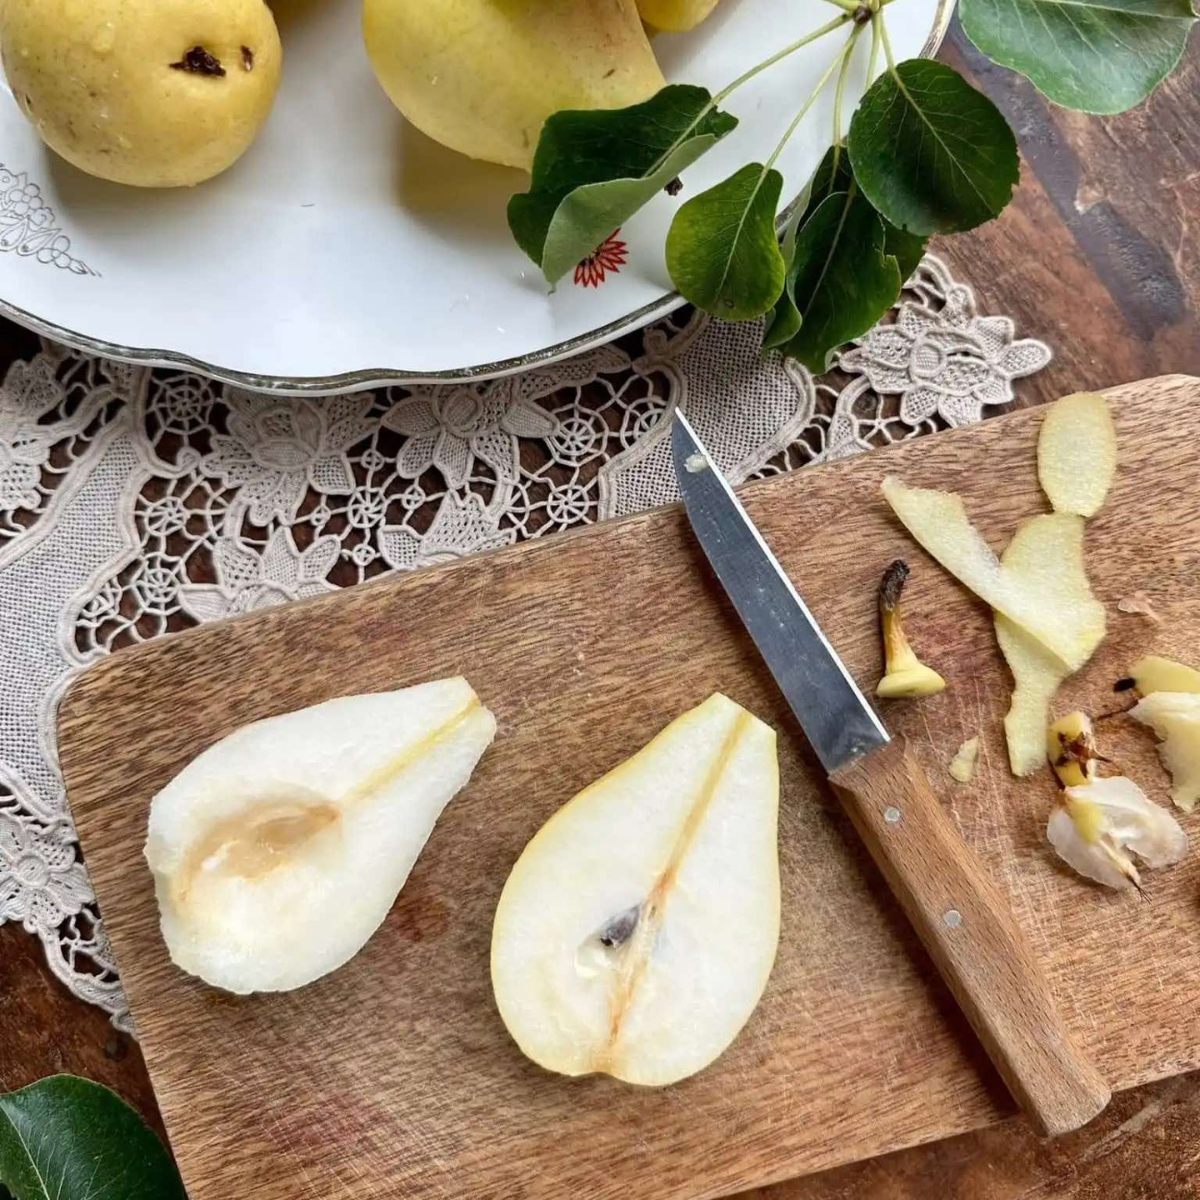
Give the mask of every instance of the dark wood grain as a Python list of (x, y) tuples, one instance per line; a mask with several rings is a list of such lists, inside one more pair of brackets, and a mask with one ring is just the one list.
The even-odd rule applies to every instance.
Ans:
[[(1200, 138), (1200, 47), (1194, 43), (1179, 73), (1143, 109), (1114, 118), (1087, 118), (1052, 108), (1025, 81), (982, 63), (956, 30), (941, 56), (963, 68), (1016, 119), (1024, 161), (1023, 183), (1002, 219), (978, 231), (934, 244), (959, 277), (973, 283), (984, 308), (1013, 315), (1020, 333), (1047, 339), (1057, 354), (1049, 369), (1017, 386), (1019, 404), (1042, 403), (1068, 391), (1168, 372), (1200, 372)], [(1121, 1094), (1089, 1130), (1057, 1140), (1040, 1139), (1020, 1120), (753, 1193), (754, 1200), (952, 1200), (1146, 1200), (1180, 1200), (1200, 1194), (1200, 1163), (1195, 1154), (1195, 1130), (1200, 1120), (1200, 1076), (1180, 1078)], [(15, 1086), (56, 1070), (74, 1071), (108, 1082), (156, 1122), (152, 1093), (137, 1046), (115, 1037), (100, 1012), (72, 998), (47, 970), (39, 945), (19, 928), (0, 927), (0, 1086)], [(3, 361), (27, 356), (36, 340), (0, 322)]]
[[(994, 1122), (1014, 1107), (838, 807), (771, 678), (708, 572), (682, 513), (674, 507), (161, 640), (95, 664), (62, 701), (58, 743), (70, 801), (168, 1129), (194, 1200), (218, 1200), (253, 1188), (259, 1200), (341, 1196), (349, 1176), (366, 1192), (445, 1199), (486, 1197), (701, 1200)], [(493, 911), (507, 870), (536, 829), (564, 800), (636, 750), (654, 730), (719, 688), (780, 730), (782, 934), (772, 981), (748, 1028), (714, 1067), (671, 1089), (630, 1089), (601, 1078), (574, 1082), (542, 1073), (520, 1057), (495, 1014), (486, 964)], [(1017, 781), (1007, 772), (1000, 725), (1009, 687), (988, 611), (915, 549), (878, 493), (884, 474), (960, 489), (983, 533), (998, 544), (1043, 503), (1034, 477), (1037, 414), (1029, 412), (756, 484), (742, 492), (748, 509), (860, 683), (881, 671), (873, 594), (882, 565), (906, 554), (921, 584), (908, 590), (908, 625), (938, 652), (933, 664), (957, 686), (920, 704), (888, 707), (890, 729), (909, 738), (936, 793), (1021, 922), (1072, 1036), (1115, 1089), (1200, 1066), (1200, 1031), (1191, 1017), (1200, 980), (1199, 857), (1153, 876), (1154, 922), (1148, 924), (1139, 896), (1090, 893), (1048, 853), (1043, 829), (1056, 792), (1051, 774)], [(245, 722), (357, 691), (386, 689), (464, 672), (496, 714), (501, 732), (468, 786), (447, 809), (389, 919), (355, 960), (300, 993), (238, 999), (213, 991), (171, 966), (160, 936), (152, 883), (140, 852), (149, 800), (193, 755)], [(1165, 623), (1117, 619), (1095, 659), (1065, 687), (1060, 704), (1102, 713), (1129, 661), (1151, 650), (1178, 656), (1200, 640), (1200, 498), (1187, 472), (1200, 426), (1200, 380), (1172, 376), (1111, 393), (1123, 463), (1108, 506), (1089, 526), (1089, 560), (1098, 597), (1113, 612), (1120, 597), (1145, 590)], [(1104, 730), (1105, 749), (1135, 777), (1165, 788), (1153, 742), (1126, 720)], [(978, 732), (984, 759), (973, 788), (957, 788), (945, 770), (960, 741)], [(1159, 436), (1176, 413), (1182, 437)], [(637, 595), (639, 621), (620, 620)]]

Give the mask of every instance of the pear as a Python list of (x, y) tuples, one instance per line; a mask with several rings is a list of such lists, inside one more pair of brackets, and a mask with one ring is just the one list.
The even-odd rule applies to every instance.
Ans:
[(0, 4), (0, 42), (6, 75), (15, 100), (45, 143), (75, 167), (103, 179), (140, 187), (178, 187), (198, 184), (226, 170), (250, 148), (270, 114), (281, 78), (282, 48), (271, 9), (259, 0), (6, 0)]
[(663, 31), (682, 32), (690, 30), (707, 18), (716, 7), (718, 0), (638, 0), (638, 7), (643, 20), (650, 25)]
[(632, 0), (365, 0), (364, 37), (373, 68), (389, 97), (411, 123), (439, 143), (472, 157), (528, 170), (545, 120), (561, 109), (620, 108), (646, 100), (665, 84)]
[(464, 678), (454, 678), (387, 693), (347, 697), (245, 726), (204, 751), (152, 799), (145, 854), (154, 875), (163, 935), (174, 963), (218, 988), (241, 994), (296, 989), (336, 969), (355, 956), (382, 923), (447, 803), (464, 785), (495, 734), (495, 720)]
[(778, 771), (775, 731), (719, 693), (673, 722), (642, 750), (571, 800), (548, 821), (524, 849), (503, 890), (494, 921), (491, 961), (493, 987), (501, 1018), (522, 1051), (538, 1065), (566, 1075), (605, 1073), (638, 1085), (665, 1085), (684, 1079), (713, 1062), (736, 1038), (759, 1002), (774, 963), (779, 936)]

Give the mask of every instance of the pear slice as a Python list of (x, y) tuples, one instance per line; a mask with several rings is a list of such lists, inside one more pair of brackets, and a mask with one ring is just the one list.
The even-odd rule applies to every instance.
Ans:
[[(1045, 608), (1074, 613), (1079, 654), (1087, 661), (1103, 639), (1106, 629), (1106, 612), (1091, 591), (1084, 566), (1084, 521), (1076, 515), (1053, 513), (1032, 518), (1021, 526), (1002, 556), (1002, 567), (1031, 600)], [(994, 618), (997, 638), (1015, 683), (1010, 709), (1004, 721), (1012, 773), (1023, 777), (1043, 767), (1046, 753), (1046, 727), (1051, 701), (1070, 672), (1062, 662), (1019, 626), (999, 612)]]
[(1161, 760), (1172, 777), (1171, 799), (1181, 808), (1191, 813), (1200, 801), (1200, 694), (1193, 692), (1157, 692), (1146, 696), (1131, 711), (1130, 715), (1141, 723), (1151, 726), (1161, 740), (1158, 749)]
[(1092, 393), (1080, 393), (1063, 398), (1048, 407), (1040, 430), (1037, 450), (1039, 482), (1055, 510), (1090, 518), (1102, 508), (1116, 473), (1118, 452), (1116, 431), (1107, 402), (1103, 396)]
[(213, 985), (239, 994), (296, 989), (338, 968), (362, 948), (385, 918), (446, 804), (462, 788), (495, 734), (495, 720), (464, 678), (453, 678), (393, 692), (344, 698), (242, 727), (199, 755), (152, 800), (145, 854), (154, 875), (163, 935), (175, 964)]
[[(1031, 564), (1022, 576), (1003, 566), (966, 514), (961, 498), (952, 493), (909, 487), (895, 477), (886, 478), (881, 490), (895, 513), (919, 544), (957, 579), (988, 604), (1023, 629), (1072, 672), (1082, 666), (1094, 651), (1097, 602), (1091, 598), (1073, 604), (1067, 596), (1059, 600), (1058, 576), (1064, 565), (1057, 558), (1043, 558)], [(1037, 520), (1052, 521), (1055, 535), (1064, 546), (1082, 537), (1083, 519), (1069, 514), (1050, 514)]]
[(779, 783), (775, 731), (719, 693), (680, 717), (631, 758), (579, 794), (552, 817), (526, 846), (503, 890), (494, 921), (491, 962), (493, 987), (502, 1019), (523, 1053), (544, 1068), (571, 1076), (602, 1072), (638, 1085), (667, 1085), (694, 1074), (713, 1062), (733, 1041), (759, 1002), (772, 968), (779, 938), (780, 900), (777, 836)]

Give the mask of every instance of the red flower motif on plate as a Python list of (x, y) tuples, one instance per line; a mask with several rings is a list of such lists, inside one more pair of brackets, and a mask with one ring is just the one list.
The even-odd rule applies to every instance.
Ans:
[(598, 287), (606, 278), (607, 273), (618, 273), (628, 260), (628, 255), (626, 243), (617, 239), (621, 230), (617, 229), (591, 254), (586, 257), (576, 266), (574, 274), (574, 283), (585, 287)]

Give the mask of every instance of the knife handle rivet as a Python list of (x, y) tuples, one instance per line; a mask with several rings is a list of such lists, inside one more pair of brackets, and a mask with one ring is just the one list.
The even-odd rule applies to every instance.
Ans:
[(890, 806), (885, 809), (883, 814), (885, 822), (889, 824), (897, 824), (900, 820), (902, 815), (900, 809), (894, 806)]
[(963, 919), (962, 915), (957, 909), (951, 909), (943, 914), (943, 921), (946, 926), (953, 929), (961, 926)]

